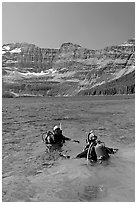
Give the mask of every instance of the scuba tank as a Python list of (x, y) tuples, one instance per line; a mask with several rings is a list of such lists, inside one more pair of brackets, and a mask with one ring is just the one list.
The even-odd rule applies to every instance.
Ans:
[(97, 160), (108, 159), (109, 157), (109, 156), (106, 151), (105, 146), (103, 142), (97, 142), (97, 145), (95, 147), (95, 151), (97, 156)]
[(54, 144), (54, 141), (51, 135), (48, 135), (45, 139), (46, 143), (49, 144)]
[(95, 150), (96, 141), (92, 142), (94, 143), (91, 142), (87, 150), (87, 165), (89, 160), (90, 162), (93, 161), (91, 162), (96, 161), (97, 161), (97, 156)]
[(42, 134), (42, 139), (45, 144), (54, 144), (55, 142), (54, 143), (53, 133), (50, 131), (48, 131), (45, 136), (43, 135)]

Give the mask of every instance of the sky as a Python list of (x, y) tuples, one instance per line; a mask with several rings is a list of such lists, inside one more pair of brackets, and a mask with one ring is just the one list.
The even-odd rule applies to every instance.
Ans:
[(10, 43), (23, 42), (34, 44), (42, 48), (59, 48), (62, 43), (69, 42), (80, 45), (85, 48), (94, 49), (100, 49), (112, 45), (117, 45), (122, 43), (126, 41), (131, 38), (135, 38), (135, 2), (2, 2), (2, 44)]

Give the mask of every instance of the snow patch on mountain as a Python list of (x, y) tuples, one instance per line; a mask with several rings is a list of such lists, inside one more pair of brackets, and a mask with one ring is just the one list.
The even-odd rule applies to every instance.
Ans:
[(10, 51), (12, 53), (20, 53), (21, 52), (21, 48), (16, 48)]
[(10, 46), (6, 45), (4, 47), (3, 45), (3, 50), (9, 51), (10, 50)]
[(122, 44), (120, 45), (124, 47), (125, 46), (134, 46), (132, 44), (124, 43), (126, 44)]
[(17, 61), (11, 60), (7, 60), (7, 63), (17, 63)]

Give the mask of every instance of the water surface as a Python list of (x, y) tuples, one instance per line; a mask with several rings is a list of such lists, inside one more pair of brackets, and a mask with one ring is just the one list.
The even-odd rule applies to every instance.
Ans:
[[(134, 145), (135, 137), (135, 127), (134, 123), (135, 119), (135, 106), (134, 108), (135, 101), (133, 96), (118, 96), (112, 97), (88, 97), (44, 98), (27, 98), (3, 99), (2, 112), (2, 141), (3, 148), (2, 150), (3, 164), (2, 168), (3, 172), (3, 201), (38, 201), (57, 201), (80, 202), (85, 201), (96, 202), (103, 202), (107, 201), (112, 202), (127, 202), (135, 201), (135, 149)], [(89, 130), (94, 129), (99, 138), (105, 142), (107, 146), (119, 148), (117, 154), (111, 156), (109, 162), (102, 165), (89, 165), (85, 159), (65, 159), (59, 156), (59, 151), (47, 153), (46, 148), (41, 139), (41, 134), (47, 130), (52, 130), (53, 126), (61, 123), (64, 135), (76, 139), (80, 140), (80, 144), (69, 142), (66, 143), (63, 148), (58, 150), (73, 157), (79, 153), (83, 148), (85, 144), (85, 140)]]

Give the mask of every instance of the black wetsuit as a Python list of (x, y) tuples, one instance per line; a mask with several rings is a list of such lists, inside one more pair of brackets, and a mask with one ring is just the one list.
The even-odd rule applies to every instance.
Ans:
[[(97, 161), (97, 157), (95, 149), (96, 143), (97, 142), (94, 142), (91, 147), (90, 156), (89, 154), (89, 159), (94, 160), (92, 161)], [(77, 158), (87, 158), (87, 155), (90, 144), (86, 145), (86, 146), (82, 152), (75, 157)], [(107, 156), (107, 158), (109, 158), (109, 154), (114, 154), (115, 153), (113, 148), (111, 148), (104, 146)]]
[[(76, 156), (76, 158), (87, 158), (88, 149), (90, 145), (89, 143), (88, 146), (87, 144), (83, 151)], [(97, 158), (94, 146), (94, 144), (92, 144), (91, 151), (91, 155), (90, 153), (89, 158), (95, 161), (97, 161)]]
[(65, 142), (67, 140), (71, 140), (71, 139), (62, 135), (62, 133), (54, 133), (53, 136), (54, 140), (54, 144), (61, 144)]

